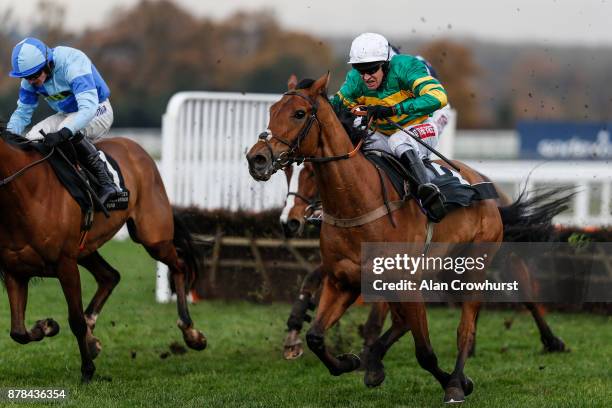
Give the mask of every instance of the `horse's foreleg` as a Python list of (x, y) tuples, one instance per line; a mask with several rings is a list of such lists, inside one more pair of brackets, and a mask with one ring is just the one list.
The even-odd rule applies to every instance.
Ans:
[(424, 303), (418, 302), (412, 302), (410, 303), (394, 303), (390, 304), (394, 316), (393, 323), (395, 325), (401, 324), (400, 327), (405, 326), (411, 329), (415, 345), (415, 351), (417, 360), (420, 366), (432, 374), (445, 390), (451, 376), (438, 366), (438, 361), (431, 345), (429, 337), (426, 311)]
[(458, 354), (455, 366), (445, 390), (445, 402), (460, 402), (464, 400), (465, 396), (469, 395), (473, 389), (473, 384), (471, 380), (464, 375), (464, 367), (474, 343), (476, 327), (476, 321), (480, 308), (480, 302), (464, 302), (462, 306), (462, 311), (460, 323), (457, 330), (457, 338)]
[(302, 342), (298, 336), (303, 326), (304, 321), (310, 321), (310, 317), (307, 313), (309, 309), (313, 310), (315, 306), (315, 295), (321, 286), (322, 275), (320, 266), (307, 274), (303, 281), (298, 298), (293, 304), (291, 312), (287, 323), (288, 333), (284, 342), (284, 350), (283, 354), (285, 359), (295, 359), (299, 357), (303, 354), (303, 349)]
[(98, 285), (96, 292), (90, 302), (85, 311), (85, 316), (87, 324), (93, 333), (97, 318), (109, 296), (120, 281), (120, 274), (102, 258), (100, 254), (96, 251), (79, 261), (79, 263), (87, 269), (94, 277)]
[[(365, 359), (364, 365), (366, 371), (364, 377), (364, 382), (367, 387), (375, 387), (381, 384), (385, 380), (384, 366), (382, 361), (386, 353), (392, 345), (408, 331), (409, 327), (406, 323), (392, 316), (393, 323), (391, 328), (384, 333), (381, 337), (377, 339), (364, 350), (368, 350), (362, 354)], [(386, 310), (389, 309), (388, 304), (384, 303)], [(385, 314), (383, 314), (383, 323)]]
[(155, 245), (147, 245), (145, 247), (152, 257), (168, 265), (176, 293), (177, 299), (177, 309), (179, 317), (177, 325), (182, 332), (185, 343), (191, 348), (197, 350), (202, 350), (206, 348), (207, 344), (206, 338), (203, 333), (193, 327), (194, 325), (189, 313), (187, 301), (187, 297), (186, 282), (188, 274), (188, 267), (183, 260), (178, 257), (175, 246), (169, 240)]
[(336, 376), (359, 368), (360, 364), (359, 358), (353, 354), (345, 354), (335, 357), (326, 349), (324, 338), (326, 330), (335, 324), (348, 308), (357, 298), (359, 292), (344, 290), (340, 289), (331, 283), (329, 277), (325, 276), (323, 279), (323, 285), (316, 318), (306, 336), (308, 346), (326, 366), (329, 370), (331, 374)]
[(5, 273), (5, 283), (9, 299), (11, 314), (11, 328), (10, 335), (12, 339), (21, 344), (26, 344), (32, 341), (39, 341), (46, 337), (51, 337), (55, 335), (59, 332), (59, 326), (53, 319), (49, 318), (37, 321), (29, 332), (25, 327), (25, 311), (27, 303), (28, 291), (28, 279), (21, 279), (12, 275), (11, 273)]
[(364, 339), (364, 348), (371, 346), (377, 341), (383, 328), (386, 317), (389, 311), (389, 305), (385, 302), (372, 303), (371, 309), (366, 322), (361, 330), (361, 334)]
[(97, 355), (100, 349), (100, 342), (92, 335), (86, 322), (82, 306), (80, 277), (76, 261), (72, 259), (63, 259), (58, 265), (57, 275), (66, 299), (68, 306), (68, 318), (71, 329), (77, 340), (81, 357), (82, 382), (89, 382), (93, 376), (95, 370), (95, 366), (93, 360)]

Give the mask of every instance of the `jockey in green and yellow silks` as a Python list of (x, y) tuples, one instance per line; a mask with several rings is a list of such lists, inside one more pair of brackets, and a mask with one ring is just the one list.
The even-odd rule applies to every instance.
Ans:
[(430, 152), (405, 133), (399, 131), (385, 120), (389, 118), (430, 146), (435, 147), (444, 127), (448, 121), (448, 101), (446, 91), (422, 59), (409, 55), (402, 55), (395, 53), (386, 38), (379, 34), (365, 33), (355, 38), (351, 47), (349, 63), (352, 67), (339, 91), (330, 99), (335, 108), (345, 107), (350, 109), (357, 105), (367, 105), (368, 117), (373, 119), (372, 127), (377, 130), (366, 140), (364, 148), (382, 150), (392, 154), (399, 159), (412, 174), (418, 183), (417, 196), (432, 221), (439, 222), (446, 213), (443, 202), (443, 198), (437, 186), (431, 183), (422, 159), (428, 158)]

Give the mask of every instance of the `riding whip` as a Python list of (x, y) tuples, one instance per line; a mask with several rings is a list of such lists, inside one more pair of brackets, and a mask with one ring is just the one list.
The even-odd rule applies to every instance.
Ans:
[(388, 118), (384, 118), (387, 122), (403, 132), (407, 134), (423, 146), (432, 152), (458, 172), (460, 172), (460, 169), (441, 153), (434, 148), (430, 146), (426, 143), (422, 141), (419, 137), (409, 132), (395, 122)]
[[(420, 138), (414, 135), (407, 131), (402, 127), (395, 122), (388, 118), (384, 118), (387, 122), (403, 132), (407, 134), (419, 143), (432, 152), (444, 161), (454, 169), (458, 172), (460, 172), (460, 169), (441, 153), (421, 140)], [(365, 105), (357, 105), (351, 109), (351, 113), (357, 116), (366, 116), (367, 113), (361, 108), (365, 108)]]

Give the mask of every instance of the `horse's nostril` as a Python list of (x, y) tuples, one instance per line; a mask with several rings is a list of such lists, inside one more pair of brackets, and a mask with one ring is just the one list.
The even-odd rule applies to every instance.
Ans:
[(268, 159), (265, 155), (261, 154), (257, 154), (252, 160), (253, 165), (257, 168), (261, 168), (266, 166), (268, 161)]
[(301, 225), (301, 223), (296, 219), (289, 219), (287, 222), (287, 227), (290, 232), (295, 233), (298, 231)]

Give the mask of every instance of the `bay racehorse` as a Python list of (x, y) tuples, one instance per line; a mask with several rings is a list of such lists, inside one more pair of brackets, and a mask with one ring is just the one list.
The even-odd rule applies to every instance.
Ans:
[[(92, 227), (83, 242), (81, 230), (83, 215), (81, 209), (58, 179), (48, 162), (22, 138), (17, 142), (15, 136), (3, 130), (0, 139), (0, 220), (2, 227), (0, 234), (0, 265), (10, 304), (11, 324), (10, 336), (17, 342), (25, 344), (58, 334), (59, 326), (52, 318), (40, 319), (29, 331), (24, 324), (29, 280), (34, 277), (58, 277), (68, 306), (68, 320), (80, 350), (82, 381), (89, 382), (96, 370), (93, 361), (100, 350), (100, 342), (93, 334), (96, 320), (103, 306), (120, 279), (119, 273), (103, 259), (97, 250), (106, 242), (127, 222), (130, 237), (136, 242), (142, 244), (152, 257), (168, 265), (177, 295), (178, 325), (188, 346), (198, 350), (206, 348), (206, 337), (194, 327), (187, 306), (186, 289), (195, 276), (198, 263), (193, 256), (190, 237), (184, 226), (177, 224), (159, 173), (153, 160), (139, 145), (125, 138), (108, 138), (96, 145), (119, 164), (130, 198), (127, 209), (112, 211), (108, 219), (101, 213), (95, 213)], [(87, 309), (83, 311), (80, 277), (77, 263), (83, 266), (95, 277), (98, 287)]]
[[(276, 171), (293, 162), (306, 160), (313, 162), (324, 213), (330, 219), (354, 219), (384, 206), (383, 191), (385, 186), (391, 201), (400, 199), (385, 177), (381, 182), (379, 173), (351, 141), (327, 99), (329, 74), (288, 92), (270, 108), (269, 128), (247, 154), (250, 173), (255, 179), (265, 181)], [(392, 224), (386, 216), (358, 226), (346, 228), (325, 222), (321, 229), (320, 244), (322, 263), (323, 284), (316, 318), (306, 336), (308, 345), (334, 376), (353, 371), (360, 366), (359, 358), (352, 354), (332, 355), (326, 347), (324, 337), (328, 328), (335, 324), (361, 293), (361, 243), (366, 242), (396, 242), (425, 243), (427, 220), (415, 200), (411, 200), (398, 210), (391, 213)], [(464, 302), (457, 334), (458, 353), (453, 371), (449, 373), (440, 368), (429, 338), (425, 304), (416, 296), (413, 302), (389, 303), (392, 315), (392, 326), (372, 347), (381, 359), (390, 346), (409, 330), (413, 335), (417, 360), (422, 367), (433, 375), (443, 388), (445, 402), (461, 402), (473, 389), (473, 383), (464, 373), (464, 367), (474, 339), (475, 323), (480, 306), (479, 302)], [(501, 243), (504, 231), (501, 214), (494, 200), (484, 200), (465, 208), (461, 208), (449, 214), (435, 229), (432, 242), (457, 243)], [(484, 181), (477, 172), (462, 169), (462, 175), (471, 184)], [(491, 251), (488, 258), (489, 263), (495, 254)]]
[[(315, 216), (319, 209), (319, 195), (317, 191), (313, 163), (293, 164), (284, 168), (288, 186), (285, 206), (282, 211), (280, 221), (286, 237), (293, 238), (301, 235), (309, 218)], [(295, 359), (302, 355), (303, 349), (299, 335), (309, 308), (316, 306), (317, 295), (322, 281), (321, 270), (318, 266), (305, 276), (298, 297), (294, 302), (287, 324), (288, 331), (284, 344), (284, 358)], [(369, 315), (364, 325), (360, 326), (360, 333), (364, 340), (364, 352), (369, 349), (379, 337), (389, 310), (387, 302), (372, 303)], [(525, 307), (530, 311), (538, 330), (545, 352), (561, 352), (565, 350), (565, 345), (562, 340), (554, 335), (543, 315), (543, 308), (531, 302), (524, 302)], [(571, 196), (563, 195), (552, 206), (548, 205), (541, 209), (535, 205), (531, 206), (531, 213), (543, 212), (542, 216), (528, 228), (540, 229), (545, 225), (549, 225), (554, 217), (566, 207), (564, 203)], [(516, 259), (515, 274), (521, 285), (527, 284), (527, 267), (521, 259)], [(497, 202), (498, 207), (508, 206), (512, 204), (510, 197), (494, 184), (495, 188), (499, 195)], [(504, 241), (515, 240), (516, 236), (504, 236)], [(469, 356), (475, 355), (475, 339)], [(344, 126), (348, 132), (353, 132), (354, 128)], [(373, 386), (378, 384), (368, 380), (368, 385)], [(541, 203), (542, 199), (534, 199), (533, 203)], [(376, 377), (375, 373), (369, 373), (368, 377)], [(363, 352), (359, 357), (368, 359)], [(486, 176), (481, 175), (486, 181), (490, 181)], [(546, 234), (540, 237), (548, 238)]]

